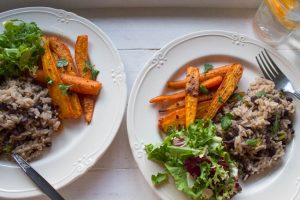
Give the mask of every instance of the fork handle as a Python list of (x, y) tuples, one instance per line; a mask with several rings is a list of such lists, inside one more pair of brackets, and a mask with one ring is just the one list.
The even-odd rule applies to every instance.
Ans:
[(294, 93), (292, 93), (296, 98), (300, 100), (300, 92), (296, 90)]

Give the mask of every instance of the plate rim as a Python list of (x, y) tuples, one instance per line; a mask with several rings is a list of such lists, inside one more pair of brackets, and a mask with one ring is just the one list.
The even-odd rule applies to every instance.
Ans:
[[(50, 13), (69, 15), (74, 18), (78, 22), (84, 24), (84, 26), (93, 31), (97, 36), (101, 38), (112, 55), (116, 59), (117, 65), (123, 80), (124, 85), (118, 86), (120, 89), (120, 102), (119, 100), (120, 108), (116, 116), (109, 135), (101, 147), (99, 146), (96, 151), (94, 151), (93, 155), (96, 154), (95, 159), (91, 159), (91, 163), (88, 165), (80, 172), (71, 174), (68, 176), (63, 177), (56, 183), (52, 186), (56, 189), (60, 189), (70, 184), (80, 178), (84, 174), (103, 156), (110, 146), (117, 135), (119, 129), (122, 123), (126, 109), (127, 101), (127, 96), (128, 92), (127, 89), (127, 85), (125, 69), (124, 65), (118, 50), (107, 34), (102, 31), (101, 28), (88, 19), (81, 16), (73, 12), (67, 11), (67, 10), (41, 6), (34, 6), (32, 7), (25, 7), (8, 10), (0, 13), (0, 20), (6, 17), (8, 17), (14, 14), (20, 14), (25, 12), (27, 13), (31, 12)], [(15, 191), (11, 192), (0, 191), (0, 197), (11, 199), (35, 197), (43, 195), (43, 193), (34, 186), (35, 188), (34, 190), (22, 191), (21, 192)]]
[[(140, 160), (139, 156), (144, 153), (144, 147), (141, 147), (139, 144), (135, 143), (138, 139), (138, 138), (134, 131), (134, 121), (133, 123), (134, 114), (133, 113), (135, 105), (135, 101), (139, 88), (147, 74), (151, 69), (152, 67), (157, 65), (157, 63), (153, 63), (153, 59), (161, 59), (165, 62), (163, 54), (167, 54), (167, 52), (179, 44), (183, 43), (191, 39), (202, 36), (210, 36), (214, 35), (223, 36), (230, 38), (238, 45), (242, 43), (250, 43), (265, 49), (270, 53), (276, 56), (284, 65), (288, 67), (288, 70), (292, 71), (294, 70), (288, 66), (292, 66), (288, 60), (277, 52), (275, 50), (273, 47), (263, 42), (244, 34), (232, 31), (218, 30), (206, 30), (202, 31), (196, 31), (186, 34), (180, 36), (168, 42), (148, 59), (139, 72), (132, 86), (128, 100), (126, 115), (126, 121), (128, 138), (133, 157), (137, 165), (139, 170), (147, 183), (157, 196), (164, 200), (169, 200), (166, 195), (163, 195), (164, 192), (160, 192), (160, 190), (154, 187), (150, 179), (146, 175), (141, 168)], [(292, 83), (295, 77), (287, 77), (291, 79)]]

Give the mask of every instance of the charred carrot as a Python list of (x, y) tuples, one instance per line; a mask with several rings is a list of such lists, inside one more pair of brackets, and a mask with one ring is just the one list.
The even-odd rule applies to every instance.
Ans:
[(186, 127), (187, 127), (195, 121), (197, 109), (198, 100), (199, 90), (199, 78), (200, 74), (198, 69), (199, 68), (190, 66), (190, 67), (187, 68), (186, 79), (186, 87), (185, 91), (186, 93), (185, 100), (186, 120), (186, 124), (185, 122)]
[[(222, 76), (224, 77), (231, 65), (224, 65), (226, 66), (219, 67), (211, 70), (206, 73), (200, 75), (199, 80), (201, 82), (202, 82), (217, 76)], [(167, 82), (167, 86), (170, 88), (177, 89), (184, 88), (186, 83), (186, 82), (185, 78), (184, 80), (174, 81), (169, 81)]]

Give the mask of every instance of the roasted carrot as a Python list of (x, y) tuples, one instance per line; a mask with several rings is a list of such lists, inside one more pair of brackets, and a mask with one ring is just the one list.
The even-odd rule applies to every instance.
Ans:
[(64, 119), (67, 118), (72, 118), (73, 116), (73, 110), (71, 105), (69, 96), (62, 93), (59, 87), (59, 85), (63, 83), (62, 82), (60, 78), (59, 73), (56, 67), (55, 61), (50, 50), (49, 44), (49, 40), (45, 39), (44, 47), (45, 51), (44, 55), (42, 56), (42, 60), (43, 70), (46, 75), (52, 82), (52, 84), (48, 84), (49, 95), (51, 96), (53, 102), (59, 109), (59, 114), (60, 118)]
[(243, 70), (243, 68), (241, 64), (233, 64), (226, 74), (213, 99), (212, 98), (212, 102), (208, 108), (208, 110), (204, 117), (206, 119), (212, 119), (218, 111), (223, 104), (228, 100), (235, 90), (238, 84), (238, 83), (242, 76)]
[(79, 76), (83, 77), (87, 77), (89, 80), (91, 76), (91, 72), (89, 71), (85, 71), (86, 65), (88, 62), (88, 36), (86, 35), (79, 35), (77, 38), (75, 46), (75, 60), (78, 70), (78, 72)]
[(66, 44), (60, 39), (57, 37), (51, 36), (53, 37), (49, 37), (50, 47), (50, 48), (54, 53), (57, 60), (55, 61), (63, 60), (67, 60), (65, 68), (63, 67), (61, 67), (59, 68), (65, 71), (69, 74), (73, 75), (77, 75), (77, 69), (74, 64), (74, 63), (70, 50)]
[[(57, 37), (49, 37), (49, 40), (50, 48), (53, 52), (54, 57), (56, 62), (56, 64), (60, 72), (60, 73), (64, 73), (76, 76), (77, 74), (77, 69), (74, 64), (73, 59), (71, 55), (70, 49), (68, 47), (62, 40)], [(72, 105), (74, 118), (78, 118), (81, 116), (82, 112), (80, 101), (77, 94), (75, 93), (71, 93), (67, 95), (69, 95), (71, 104)]]
[(92, 80), (80, 77), (70, 75), (66, 74), (61, 74), (61, 78), (64, 83), (70, 85), (71, 85), (71, 91), (73, 91), (77, 93), (90, 95), (97, 96), (101, 90), (102, 86), (102, 84), (97, 81)]
[(152, 98), (149, 102), (152, 103), (156, 103), (166, 100), (175, 100), (184, 98), (186, 93), (184, 92), (186, 91), (182, 91), (174, 94), (168, 95), (163, 95)]
[[(70, 91), (81, 94), (84, 94), (97, 96), (99, 93), (102, 87), (102, 84), (97, 81), (87, 79), (77, 76), (70, 75), (65, 73), (61, 73), (60, 76), (63, 83), (63, 84), (68, 85), (70, 85)], [(47, 83), (47, 77), (43, 71), (41, 70), (37, 70), (34, 76), (34, 79), (39, 82), (43, 83)]]
[[(186, 118), (185, 111), (185, 107), (175, 110), (160, 118), (158, 122), (158, 125), (161, 131), (166, 132), (168, 131), (170, 127), (182, 128), (185, 127), (185, 122)], [(197, 108), (197, 112), (196, 119), (203, 118), (203, 117), (207, 111), (208, 106), (210, 105), (211, 101), (209, 100), (210, 101), (199, 102)]]
[[(92, 75), (90, 70), (85, 70), (87, 69), (88, 59), (88, 36), (86, 35), (81, 35), (77, 37), (77, 38), (75, 46), (75, 61), (78, 68), (78, 71), (80, 76), (89, 80), (92, 79)], [(85, 118), (86, 123), (90, 123), (92, 119), (95, 105), (96, 98), (93, 96), (86, 95), (82, 97), (82, 104), (84, 112)]]
[(199, 78), (200, 74), (198, 68), (196, 67), (190, 66), (187, 68), (186, 79), (186, 87), (185, 89), (186, 93), (185, 100), (186, 120), (186, 127), (187, 127), (194, 122), (196, 117), (198, 100), (199, 90)]
[[(158, 111), (162, 113), (166, 112), (170, 112), (177, 109), (185, 107), (185, 99), (181, 99), (183, 100), (180, 100), (167, 106), (167, 107), (161, 109)], [(211, 92), (208, 94), (200, 94), (198, 97), (198, 103), (201, 102), (205, 101), (210, 100), (213, 98), (215, 92)]]
[[(224, 77), (231, 65), (224, 65), (226, 66), (219, 67), (211, 70), (206, 73), (200, 75), (199, 80), (201, 82), (202, 82), (217, 76), (222, 76)], [(186, 82), (185, 78), (184, 80), (174, 81), (169, 81), (167, 82), (167, 86), (170, 88), (177, 89), (184, 88), (186, 83)]]
[[(179, 100), (185, 98), (186, 92), (184, 91), (182, 91), (180, 92), (168, 95), (163, 95), (152, 98), (149, 102), (152, 103), (159, 103), (166, 100)], [(202, 86), (208, 89), (213, 88), (220, 85), (224, 77), (218, 76), (207, 80), (201, 83), (200, 86)]]

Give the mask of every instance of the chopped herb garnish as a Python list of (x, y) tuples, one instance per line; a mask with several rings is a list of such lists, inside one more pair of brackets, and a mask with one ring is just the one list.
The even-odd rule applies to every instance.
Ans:
[(236, 99), (238, 101), (242, 101), (243, 100), (243, 96), (239, 93), (237, 93), (234, 95), (234, 99)]
[(157, 173), (156, 175), (152, 175), (151, 178), (153, 185), (157, 186), (167, 181), (168, 179), (168, 174), (166, 173)]
[(262, 91), (260, 91), (256, 93), (256, 97), (260, 98), (266, 96), (266, 92)]
[(204, 94), (208, 94), (209, 92), (209, 90), (205, 87), (206, 86), (200, 85), (199, 89), (199, 93)]
[(13, 146), (10, 144), (5, 144), (3, 147), (3, 151), (6, 153), (11, 153), (13, 149)]
[(61, 84), (59, 85), (59, 89), (60, 89), (62, 94), (65, 95), (67, 95), (69, 90), (71, 86), (72, 85), (68, 85)]
[(52, 85), (54, 82), (48, 75), (46, 79), (47, 84)]
[(221, 125), (222, 129), (226, 131), (231, 127), (232, 123), (233, 115), (230, 113), (226, 113), (221, 119)]
[(277, 134), (279, 130), (280, 122), (280, 113), (276, 113), (275, 121), (273, 122), (272, 126), (272, 130), (273, 134)]
[(82, 70), (85, 77), (85, 73), (88, 71), (92, 72), (91, 73), (91, 79), (95, 80), (97, 77), (99, 73), (99, 70), (94, 69), (94, 65), (92, 65), (88, 62), (86, 62), (86, 65), (84, 69)]
[(91, 73), (91, 77), (93, 80), (97, 80), (96, 79), (99, 73), (99, 70), (97, 70), (93, 68), (92, 67)]
[(256, 146), (258, 144), (258, 140), (256, 139), (250, 139), (246, 140), (246, 142), (247, 145)]
[(56, 64), (57, 67), (60, 68), (66, 67), (68, 65), (68, 61), (65, 59), (59, 59)]
[(277, 136), (279, 141), (281, 141), (285, 139), (286, 137), (286, 132), (285, 131), (281, 131), (279, 132), (278, 132)]
[(213, 69), (213, 65), (211, 64), (206, 63), (205, 65), (204, 63), (204, 69), (203, 73), (207, 73), (209, 71)]
[(218, 102), (223, 103), (224, 103), (222, 96), (218, 96)]

